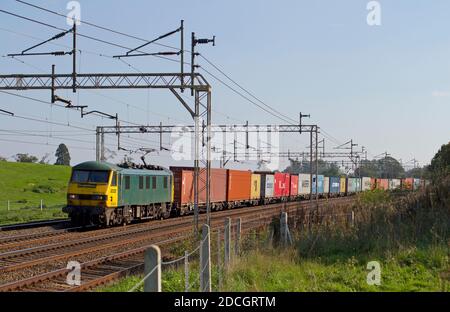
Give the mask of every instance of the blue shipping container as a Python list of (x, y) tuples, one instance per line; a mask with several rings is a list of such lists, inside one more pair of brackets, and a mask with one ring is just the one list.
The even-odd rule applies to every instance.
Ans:
[[(323, 194), (324, 192), (324, 176), (322, 175), (318, 175), (318, 179), (317, 188), (318, 194)], [(316, 175), (313, 175), (312, 192), (314, 195), (316, 191)]]
[(330, 194), (339, 194), (340, 192), (340, 177), (330, 177), (330, 187), (329, 185)]

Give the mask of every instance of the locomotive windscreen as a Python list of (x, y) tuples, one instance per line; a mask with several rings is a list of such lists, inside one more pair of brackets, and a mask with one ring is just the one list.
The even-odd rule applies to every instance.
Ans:
[(83, 170), (74, 170), (72, 174), (71, 182), (80, 183), (84, 183), (88, 182), (95, 183), (108, 183), (109, 171), (103, 171)]

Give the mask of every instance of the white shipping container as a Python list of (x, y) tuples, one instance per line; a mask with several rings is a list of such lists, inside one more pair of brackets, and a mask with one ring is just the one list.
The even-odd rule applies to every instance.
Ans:
[(371, 178), (369, 177), (362, 177), (362, 191), (367, 191), (371, 190)]
[(392, 190), (397, 189), (401, 187), (401, 180), (399, 179), (389, 179), (389, 189)]
[(310, 193), (310, 174), (299, 174), (299, 181), (298, 194), (301, 195), (309, 195)]
[(269, 175), (268, 173), (265, 177), (265, 196), (266, 198), (270, 198), (274, 196), (274, 175)]
[(330, 178), (328, 177), (324, 177), (324, 194), (329, 194), (329, 186)]

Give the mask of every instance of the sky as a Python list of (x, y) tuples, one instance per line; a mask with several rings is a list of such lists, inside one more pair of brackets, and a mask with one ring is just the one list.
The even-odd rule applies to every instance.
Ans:
[[(140, 41), (91, 27), (85, 21), (150, 40), (177, 28), (182, 18), (185, 22), (185, 44), (189, 47), (191, 31), (201, 38), (216, 36), (216, 45), (200, 45), (198, 51), (241, 86), (266, 104), (297, 121), (299, 112), (312, 115), (305, 122), (319, 125), (325, 138), (326, 150), (332, 152), (334, 147), (351, 139), (368, 150), (370, 158), (385, 152), (406, 162), (414, 158), (422, 165), (428, 164), (441, 145), (449, 142), (450, 126), (450, 2), (446, 0), (423, 1), (415, 0), (379, 1), (381, 25), (370, 26), (367, 21), (369, 0), (330, 1), (321, 0), (313, 1), (215, 1), (81, 0), (81, 25), (77, 28), (80, 33), (132, 48), (141, 45)], [(79, 112), (49, 104), (50, 91), (13, 91), (12, 93), (43, 100), (39, 102), (0, 92), (0, 109), (16, 113), (17, 118), (0, 114), (0, 156), (10, 158), (17, 153), (29, 153), (41, 157), (49, 152), (52, 162), (57, 145), (63, 142), (69, 147), (73, 164), (95, 158), (95, 125), (113, 125), (114, 121), (94, 116), (81, 117)], [(88, 105), (90, 109), (118, 115), (123, 124), (192, 124), (190, 117), (174, 96), (165, 90), (97, 90), (93, 91), (79, 90), (76, 95), (69, 91), (58, 91), (60, 96), (72, 100), (74, 104)], [(0, 74), (50, 73), (52, 64), (56, 65), (56, 73), (70, 73), (72, 58), (51, 56), (5, 57), (9, 53), (15, 53), (58, 34), (58, 30), (0, 13)], [(265, 112), (225, 86), (223, 82), (243, 93), (239, 88), (203, 59), (198, 57), (199, 70), (212, 86), (213, 123), (240, 124), (248, 120), (250, 124), (287, 124), (282, 120)], [(174, 72), (179, 70), (178, 63), (152, 57), (130, 58), (123, 61), (110, 58), (127, 50), (78, 37), (78, 48), (82, 50), (78, 58), (78, 71), (83, 73), (106, 72)], [(66, 19), (11, 0), (0, 0), (0, 9), (18, 14), (67, 29)], [(281, 150), (304, 151), (309, 142), (309, 136), (296, 134), (282, 137), (279, 145)], [(158, 136), (137, 135), (123, 138), (123, 145), (133, 149), (159, 146)], [(26, 0), (31, 3), (66, 14), (68, 1), (45, 0)], [(35, 50), (42, 52), (68, 49), (54, 44), (71, 46), (71, 37), (67, 36)], [(151, 161), (169, 165), (173, 161), (167, 154), (151, 155)], [(108, 149), (117, 150), (117, 138), (109, 135), (106, 139)], [(165, 38), (161, 43), (178, 46), (179, 36)], [(161, 52), (167, 49), (157, 46), (148, 46), (146, 52)], [(117, 151), (116, 160), (124, 156), (125, 151)], [(247, 165), (230, 161), (230, 167)], [(172, 138), (164, 137), (164, 144), (170, 144)], [(187, 91), (183, 96), (192, 101)]]

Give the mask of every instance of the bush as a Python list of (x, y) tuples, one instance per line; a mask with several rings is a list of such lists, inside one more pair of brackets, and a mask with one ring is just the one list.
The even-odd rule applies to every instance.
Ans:
[(31, 191), (35, 193), (44, 194), (50, 194), (57, 193), (57, 190), (52, 187), (48, 185), (37, 185), (39, 186), (34, 186)]

